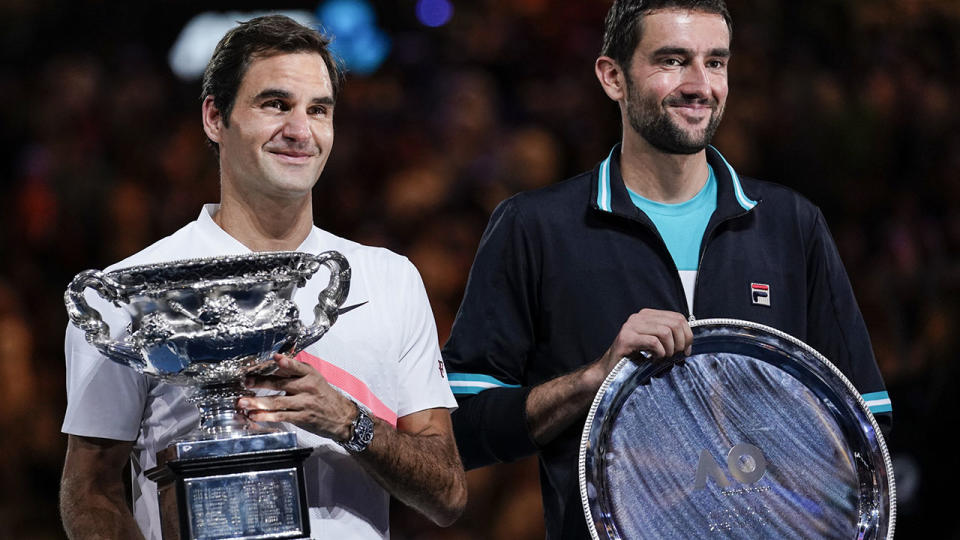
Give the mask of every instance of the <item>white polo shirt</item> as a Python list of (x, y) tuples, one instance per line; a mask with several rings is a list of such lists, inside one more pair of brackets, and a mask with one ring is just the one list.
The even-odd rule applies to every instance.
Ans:
[[(360, 245), (315, 227), (297, 250), (314, 254), (333, 249), (343, 254), (351, 266), (352, 280), (344, 307), (365, 303), (341, 315), (326, 334), (297, 357), (317, 367), (328, 381), (395, 427), (397, 418), (426, 409), (442, 407), (453, 409), (457, 406), (446, 379), (438, 346), (435, 323), (419, 273), (407, 259), (384, 249)], [(199, 418), (195, 406), (186, 401), (183, 389), (160, 382), (108, 360), (86, 342), (82, 331), (68, 324), (65, 343), (68, 405), (62, 428), (63, 433), (133, 442), (134, 514), (147, 539), (161, 540), (156, 485), (142, 474), (156, 465), (156, 453), (196, 427)], [(301, 445), (318, 448), (304, 465), (312, 538), (389, 538), (389, 494), (337, 443), (289, 425), (297, 433)], [(190, 258), (251, 253), (249, 249), (221, 229), (211, 218), (219, 206), (206, 204), (196, 221), (106, 270)], [(305, 324), (311, 323), (319, 292), (327, 285), (328, 272), (323, 268), (293, 295)], [(101, 313), (115, 338), (130, 321), (127, 314), (88, 289), (86, 300)]]

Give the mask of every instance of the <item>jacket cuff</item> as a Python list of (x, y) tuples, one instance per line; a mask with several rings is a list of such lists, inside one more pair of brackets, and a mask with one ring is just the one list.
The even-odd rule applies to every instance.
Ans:
[(532, 439), (528, 430), (526, 412), (526, 403), (531, 387), (519, 387), (517, 388), (493, 388), (472, 396), (458, 398), (459, 406), (452, 416), (454, 433), (465, 468), (470, 469), (495, 463), (514, 461), (536, 453), (539, 449)]

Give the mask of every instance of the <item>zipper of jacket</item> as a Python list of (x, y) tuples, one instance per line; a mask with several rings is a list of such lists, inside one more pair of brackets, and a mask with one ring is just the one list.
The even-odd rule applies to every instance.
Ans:
[[(714, 233), (721, 225), (749, 214), (754, 208), (742, 212), (725, 218), (719, 221), (704, 234), (703, 239), (703, 248), (701, 251), (697, 267), (697, 273), (695, 277), (693, 291), (693, 305), (695, 308), (699, 290), (699, 286), (701, 273), (706, 253), (710, 246), (710, 242)], [(692, 322), (696, 320), (692, 310), (688, 317), (688, 321)]]
[[(636, 216), (629, 216), (622, 214), (610, 214), (614, 215), (618, 215), (642, 226), (654, 234), (658, 241), (661, 249), (661, 256), (665, 256), (674, 270), (675, 291), (679, 293), (680, 303), (685, 313), (690, 311), (683, 285), (676, 263), (669, 251), (669, 249), (655, 225), (648, 223)], [(693, 313), (687, 313), (687, 317), (693, 321)]]

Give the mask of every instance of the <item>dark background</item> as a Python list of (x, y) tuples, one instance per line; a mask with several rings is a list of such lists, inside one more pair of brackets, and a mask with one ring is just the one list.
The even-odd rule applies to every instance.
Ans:
[[(955, 394), (960, 250), (960, 135), (956, 102), (960, 91), (960, 2), (949, 0), (729, 0), (735, 23), (728, 113), (714, 142), (741, 173), (779, 182), (802, 192), (824, 210), (850, 274), (894, 405), (894, 430), (889, 443), (897, 471), (899, 538), (960, 538), (952, 510), (959, 461), (946, 438), (959, 426)], [(65, 406), (62, 341), (66, 318), (61, 295), (72, 276), (86, 268), (101, 268), (136, 251), (197, 217), (202, 203), (218, 200), (217, 165), (201, 131), (197, 82), (180, 82), (168, 69), (165, 58), (182, 25), (201, 10), (248, 11), (267, 7), (249, 2), (152, 2), (1, 0), (0, 9), (0, 427), (0, 538), (61, 538), (56, 502), (65, 438), (58, 430)], [(618, 109), (600, 90), (592, 72), (608, 2), (527, 0), (456, 1), (453, 19), (441, 28), (426, 28), (415, 19), (413, 0), (376, 2), (377, 22), (393, 43), (388, 60), (373, 75), (350, 74), (337, 111), (335, 149), (316, 191), (316, 222), (333, 233), (403, 252), (420, 268), (436, 315), (441, 344), (449, 332), (479, 237), (494, 204), (517, 191), (544, 185), (593, 167), (620, 137)], [(449, 530), (435, 529), (396, 503), (393, 538), (539, 538), (543, 530), (535, 463), (528, 461), (470, 472), (470, 504), (463, 518)], [(313, 10), (317, 3), (292, 2), (286, 7)]]

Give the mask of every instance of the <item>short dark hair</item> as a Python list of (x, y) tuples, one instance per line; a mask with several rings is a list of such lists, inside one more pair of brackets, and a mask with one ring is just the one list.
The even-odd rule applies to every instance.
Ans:
[[(343, 76), (339, 61), (333, 55), (329, 49), (331, 39), (315, 29), (306, 27), (283, 15), (266, 15), (243, 22), (229, 31), (218, 43), (203, 75), (201, 101), (211, 96), (222, 117), (225, 126), (229, 126), (229, 119), (240, 84), (253, 60), (274, 55), (305, 52), (319, 54), (326, 65), (332, 86), (333, 97), (335, 101), (343, 83)], [(218, 145), (211, 141), (215, 151), (219, 152)]]
[(654, 11), (666, 9), (680, 9), (722, 15), (732, 36), (732, 19), (724, 0), (615, 0), (606, 17), (601, 56), (607, 56), (613, 59), (622, 67), (627, 68), (642, 37), (642, 19), (648, 14)]

